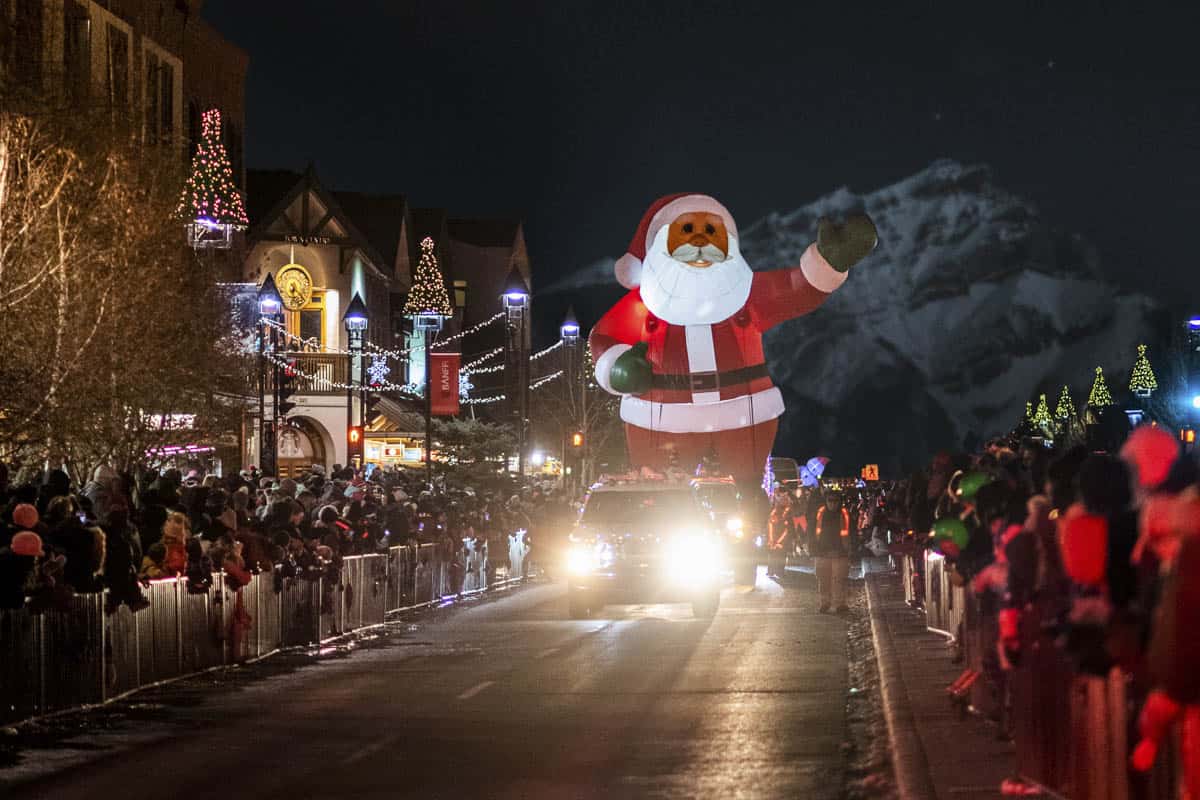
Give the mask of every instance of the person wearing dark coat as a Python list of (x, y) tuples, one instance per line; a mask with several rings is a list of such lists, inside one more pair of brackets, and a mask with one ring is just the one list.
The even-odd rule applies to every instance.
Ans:
[(123, 499), (115, 499), (109, 504), (107, 517), (101, 522), (106, 535), (106, 558), (104, 563), (103, 580), (109, 591), (106, 607), (107, 613), (113, 613), (122, 604), (126, 604), (135, 612), (147, 607), (149, 603), (142, 594), (138, 580), (138, 571), (142, 558), (136, 531), (129, 522), (128, 508)]
[(105, 534), (98, 528), (86, 527), (79, 517), (79, 508), (70, 495), (54, 497), (47, 507), (46, 522), (50, 530), (48, 542), (52, 550), (66, 557), (63, 573), (64, 582), (78, 593), (102, 592), (103, 584), (100, 578), (105, 558)]

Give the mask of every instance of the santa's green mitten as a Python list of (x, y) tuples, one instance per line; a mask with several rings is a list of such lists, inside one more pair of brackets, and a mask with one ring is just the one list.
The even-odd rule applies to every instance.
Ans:
[(652, 368), (646, 356), (649, 343), (639, 342), (623, 353), (614, 361), (609, 376), (609, 384), (616, 393), (640, 395), (650, 389), (652, 379)]
[(836, 271), (845, 272), (860, 261), (873, 250), (877, 243), (877, 231), (870, 217), (864, 214), (850, 215), (842, 224), (823, 217), (818, 222), (817, 250)]

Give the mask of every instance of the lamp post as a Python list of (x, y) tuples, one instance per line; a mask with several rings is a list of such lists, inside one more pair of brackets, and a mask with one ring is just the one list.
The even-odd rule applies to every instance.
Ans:
[(432, 424), (431, 369), (431, 346), (435, 334), (442, 329), (444, 318), (441, 314), (425, 312), (414, 315), (414, 325), (416, 330), (422, 333), (424, 368), (424, 419), (425, 425), (424, 458), (426, 470), (426, 482), (432, 488), (433, 479), (431, 454), (432, 448)]
[(266, 373), (266, 339), (269, 333), (271, 337), (271, 349), (274, 356), (275, 344), (275, 328), (267, 324), (282, 311), (282, 300), (272, 275), (268, 273), (258, 291), (257, 298), (260, 317), (259, 324), (259, 374), (258, 378), (259, 390), (259, 411), (258, 444), (260, 467), (264, 475), (274, 475), (276, 470), (274, 421), (268, 422), (265, 415)]
[[(563, 344), (565, 366), (564, 371), (563, 389), (568, 400), (572, 399), (576, 391), (576, 380), (583, 371), (582, 361), (579, 357), (580, 326), (575, 314), (573, 306), (569, 306), (560, 328), (560, 334)], [(577, 402), (569, 402), (574, 424), (572, 432), (564, 432), (564, 440), (568, 434), (572, 439), (570, 452), (576, 456), (575, 472), (570, 483), (580, 480), (586, 436), (577, 444), (575, 440), (584, 430), (586, 423), (586, 382)], [(564, 464), (567, 449), (564, 445)], [(562, 485), (567, 486), (566, 475)]]
[(365, 456), (365, 448), (362, 439), (362, 430), (355, 436), (354, 407), (355, 386), (361, 387), (363, 381), (362, 356), (364, 335), (368, 325), (367, 309), (359, 294), (355, 292), (343, 316), (343, 323), (348, 335), (348, 341), (350, 353), (348, 367), (347, 396), (347, 462), (352, 462), (357, 453), (351, 451), (351, 445), (355, 449), (362, 448)]
[(513, 389), (512, 394), (517, 414), (518, 476), (524, 478), (524, 459), (528, 397), (528, 385), (527, 320), (530, 295), (528, 288), (515, 264), (504, 285), (501, 296), (506, 313), (506, 326), (508, 335), (506, 339), (507, 357), (514, 369), (510, 375)]

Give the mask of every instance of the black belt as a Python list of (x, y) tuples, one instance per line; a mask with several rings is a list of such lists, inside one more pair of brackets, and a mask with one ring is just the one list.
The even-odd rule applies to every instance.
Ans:
[(757, 364), (723, 372), (709, 371), (684, 374), (653, 374), (652, 379), (652, 389), (702, 392), (719, 391), (721, 386), (732, 386), (769, 376), (766, 363)]

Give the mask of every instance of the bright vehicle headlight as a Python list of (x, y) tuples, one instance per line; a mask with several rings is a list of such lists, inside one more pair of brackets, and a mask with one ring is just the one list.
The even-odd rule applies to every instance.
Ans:
[(711, 580), (718, 572), (721, 566), (721, 549), (715, 536), (710, 536), (695, 532), (684, 532), (670, 539), (669, 554), (669, 568), (671, 577), (677, 582), (692, 584)]
[(581, 545), (574, 545), (568, 550), (566, 566), (569, 574), (576, 575), (580, 575), (585, 574), (593, 569), (594, 559), (592, 553), (589, 549)]
[(576, 543), (571, 546), (567, 553), (566, 565), (568, 573), (574, 575), (582, 575), (611, 565), (614, 560), (612, 546), (607, 543), (599, 542), (594, 544)]
[(742, 538), (743, 527), (743, 521), (739, 518), (735, 517), (731, 517), (726, 520), (726, 530), (731, 533), (732, 533), (738, 538)]

